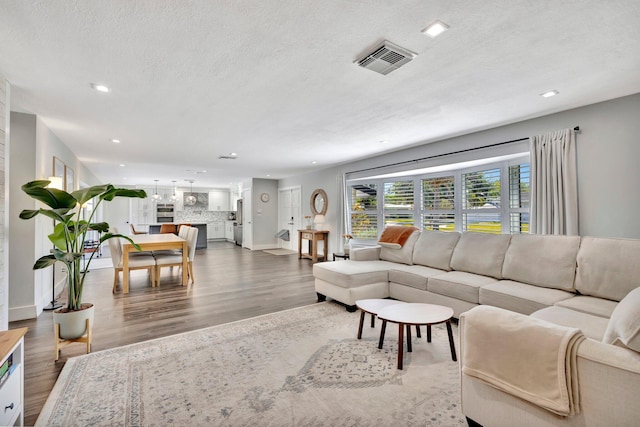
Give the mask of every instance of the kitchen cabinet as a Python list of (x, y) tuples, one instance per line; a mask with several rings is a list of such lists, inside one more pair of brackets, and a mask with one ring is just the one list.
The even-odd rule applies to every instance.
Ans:
[(225, 223), (222, 221), (217, 221), (215, 222), (211, 222), (207, 223), (207, 240), (221, 239), (225, 239)]
[(230, 201), (230, 195), (228, 190), (213, 190), (209, 192), (209, 200), (208, 211), (229, 211)]
[(176, 199), (174, 203), (174, 210), (175, 212), (184, 210), (183, 201), (183, 191), (175, 190)]
[(130, 222), (135, 225), (147, 225), (156, 222), (155, 213), (155, 206), (152, 197), (154, 193), (154, 188), (138, 188), (145, 190), (147, 194), (147, 198), (130, 198)]
[(234, 241), (234, 227), (235, 221), (226, 221), (225, 224), (225, 236), (224, 236), (227, 241), (232, 242)]

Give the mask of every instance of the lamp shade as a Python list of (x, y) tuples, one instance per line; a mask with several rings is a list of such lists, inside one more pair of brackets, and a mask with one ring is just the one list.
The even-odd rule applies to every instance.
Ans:
[(46, 187), (53, 188), (60, 190), (63, 190), (63, 178), (61, 177), (54, 176), (47, 178), (50, 182), (48, 186)]
[(314, 223), (317, 224), (324, 224), (325, 220), (325, 216), (320, 214), (316, 215), (315, 215), (314, 219)]

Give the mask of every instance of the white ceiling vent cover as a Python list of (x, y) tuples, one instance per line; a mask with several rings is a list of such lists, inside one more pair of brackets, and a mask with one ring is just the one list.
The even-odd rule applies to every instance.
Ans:
[(385, 40), (372, 51), (356, 61), (354, 62), (358, 65), (362, 67), (379, 73), (385, 75), (399, 68), (412, 60), (417, 54)]

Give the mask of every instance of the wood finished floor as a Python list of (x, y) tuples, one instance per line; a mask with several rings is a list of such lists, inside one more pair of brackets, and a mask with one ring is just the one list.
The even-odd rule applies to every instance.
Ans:
[[(146, 271), (131, 272), (131, 289), (129, 295), (112, 294), (113, 269), (92, 269), (85, 284), (84, 301), (95, 303), (92, 352), (113, 348), (129, 344), (310, 304), (316, 302), (312, 273), (311, 260), (298, 260), (297, 255), (277, 256), (258, 251), (250, 251), (227, 242), (209, 242), (209, 249), (197, 251), (194, 263), (195, 284), (188, 287), (179, 286), (179, 269), (162, 268), (161, 288), (151, 288)], [(52, 313), (44, 312), (36, 319), (9, 323), (10, 329), (27, 326), (29, 330), (25, 338), (25, 426), (34, 424), (60, 372), (68, 358), (84, 354), (84, 344), (73, 344), (63, 349), (59, 362), (54, 362)]]

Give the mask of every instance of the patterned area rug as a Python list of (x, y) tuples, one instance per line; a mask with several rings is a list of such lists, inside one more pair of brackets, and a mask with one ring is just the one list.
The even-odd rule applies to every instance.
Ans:
[(427, 344), (425, 330), (418, 339), (413, 328), (413, 353), (405, 353), (404, 370), (397, 370), (397, 325), (389, 324), (383, 350), (377, 349), (380, 321), (372, 330), (367, 316), (362, 340), (356, 339), (359, 314), (346, 312), (343, 306), (327, 302), (72, 358), (66, 364), (35, 425), (62, 426), (149, 426), (154, 425), (209, 426), (214, 425), (237, 426), (450, 426), (465, 425), (460, 406), (458, 363), (452, 361), (444, 325), (434, 326), (432, 342)]

